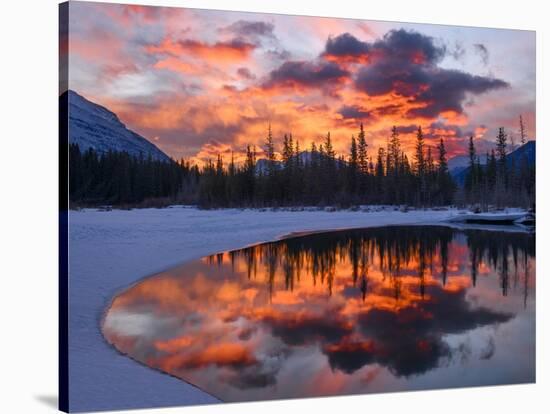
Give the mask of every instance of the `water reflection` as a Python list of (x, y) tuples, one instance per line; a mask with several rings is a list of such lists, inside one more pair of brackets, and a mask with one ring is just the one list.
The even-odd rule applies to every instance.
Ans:
[(148, 278), (115, 298), (104, 320), (103, 332), (107, 340), (122, 352), (147, 365), (188, 381), (225, 401), (235, 401), (511, 383), (534, 382), (535, 366), (535, 244), (534, 235), (477, 230), (461, 231), (435, 226), (403, 226), (315, 234), (261, 245), (208, 257)]

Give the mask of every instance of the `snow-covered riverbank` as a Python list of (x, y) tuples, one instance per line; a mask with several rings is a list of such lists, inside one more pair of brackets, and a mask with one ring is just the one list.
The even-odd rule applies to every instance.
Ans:
[(75, 411), (112, 410), (159, 406), (186, 405), (218, 402), (215, 398), (186, 383), (143, 366), (120, 354), (103, 340), (99, 327), (103, 311), (115, 295), (141, 278), (190, 260), (221, 251), (233, 249), (260, 242), (273, 240), (290, 233), (357, 227), (368, 227), (393, 224), (425, 224), (445, 221), (458, 214), (457, 210), (423, 210), (404, 212), (389, 210), (364, 212), (360, 211), (267, 211), (231, 209), (223, 210), (200, 210), (184, 207), (173, 207), (167, 209), (119, 210), (107, 211), (87, 210), (70, 212), (70, 316), (69, 320), (70, 408)]

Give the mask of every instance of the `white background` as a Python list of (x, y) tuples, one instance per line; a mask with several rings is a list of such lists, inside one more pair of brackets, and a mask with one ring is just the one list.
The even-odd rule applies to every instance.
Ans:
[[(0, 259), (0, 413), (31, 413), (54, 412), (57, 395), (57, 120), (58, 95), (57, 38), (58, 17), (56, 0), (12, 0), (1, 5), (0, 94)], [(249, 0), (147, 0), (133, 3), (355, 18), (526, 29), (537, 30), (537, 209), (539, 213), (537, 227), (537, 350), (537, 384), (533, 385), (360, 396), (168, 409), (143, 410), (139, 413), (218, 413), (343, 412), (394, 412), (399, 411), (434, 413), (524, 413), (547, 412), (550, 392), (548, 366), (549, 284), (545, 279), (550, 268), (548, 250), (548, 162), (543, 162), (550, 157), (548, 131), (548, 85), (547, 48), (550, 35), (544, 1), (397, 0), (375, 1), (339, 0), (330, 2), (286, 0), (264, 2)]]

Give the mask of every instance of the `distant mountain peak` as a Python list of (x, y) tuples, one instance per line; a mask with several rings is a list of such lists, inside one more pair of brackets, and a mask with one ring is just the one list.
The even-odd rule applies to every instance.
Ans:
[(171, 158), (145, 138), (129, 129), (120, 120), (116, 114), (105, 107), (91, 101), (72, 90), (67, 90), (60, 98), (60, 110), (68, 107), (69, 129), (69, 142), (78, 144), (82, 152), (92, 148), (101, 154), (109, 151), (126, 152), (135, 157), (151, 158), (168, 162)]
[[(531, 140), (516, 148), (511, 152), (506, 155), (506, 162), (509, 167), (519, 168), (519, 167), (524, 159), (529, 165), (536, 164), (536, 140)], [(464, 185), (465, 180), (469, 170), (469, 160), (467, 156), (462, 156), (466, 158), (466, 165), (461, 168), (457, 167), (453, 169), (451, 167), (451, 160), (449, 160), (449, 166), (451, 174), (455, 180), (460, 185)], [(485, 154), (480, 154), (480, 163), (482, 166), (486, 165), (487, 159)]]

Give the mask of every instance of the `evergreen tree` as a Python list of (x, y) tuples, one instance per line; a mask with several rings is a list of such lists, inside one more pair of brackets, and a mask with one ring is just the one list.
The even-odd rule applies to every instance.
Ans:
[(418, 184), (417, 199), (416, 204), (422, 204), (425, 202), (427, 191), (426, 168), (424, 149), (425, 144), (424, 143), (422, 128), (419, 126), (417, 131), (415, 149), (415, 161), (414, 170)]
[(304, 192), (305, 178), (304, 164), (303, 163), (300, 147), (299, 140), (295, 140), (294, 155), (293, 173), (291, 176), (291, 195), (293, 203), (303, 203)]
[(446, 155), (446, 151), (443, 139), (441, 137), (440, 142), (438, 148), (439, 155), (438, 160), (438, 170), (440, 174), (447, 174), (448, 172), (448, 165)]
[(504, 164), (506, 159), (507, 151), (507, 135), (503, 127), (500, 127), (498, 131), (496, 145), (496, 149), (498, 160), (501, 164)]
[(384, 187), (384, 171), (385, 151), (383, 147), (379, 147), (376, 164), (376, 171), (375, 175), (376, 183), (376, 188), (377, 196), (380, 201), (384, 199), (383, 195)]
[(473, 187), (475, 179), (476, 158), (476, 152), (473, 135), (469, 137), (468, 152), (469, 165), (470, 179), (470, 187), (474, 188)]
[(362, 122), (360, 125), (360, 130), (358, 136), (357, 152), (358, 164), (360, 172), (364, 174), (368, 173), (368, 157), (367, 150), (368, 146), (366, 141), (364, 128)]
[(453, 181), (451, 176), (449, 172), (446, 154), (447, 154), (443, 139), (441, 137), (438, 149), (438, 169), (437, 173), (438, 185), (438, 193), (439, 203), (443, 204), (447, 204), (451, 202), (455, 190)]
[(508, 174), (506, 162), (507, 150), (507, 135), (503, 127), (500, 127), (497, 134), (496, 143), (497, 169), (496, 186), (497, 184), (497, 194), (500, 200), (508, 187)]
[[(243, 164), (237, 164), (236, 153), (232, 152), (228, 164), (219, 153), (214, 161), (207, 159), (201, 168), (183, 159), (170, 162), (160, 162), (148, 157), (132, 157), (127, 153), (110, 151), (102, 155), (91, 149), (81, 152), (77, 144), (69, 146), (69, 196), (72, 203), (91, 205), (154, 202), (175, 202), (198, 203), (201, 207), (254, 206), (349, 204), (364, 203), (435, 205), (453, 203), (456, 186), (449, 172), (445, 142), (440, 138), (437, 147), (426, 147), (421, 127), (417, 129), (414, 157), (414, 161), (410, 163), (400, 144), (397, 128), (393, 127), (386, 146), (378, 149), (374, 162), (366, 153), (365, 129), (360, 124), (359, 135), (351, 137), (348, 155), (336, 154), (330, 131), (319, 146), (312, 142), (310, 151), (301, 154), (298, 140), (294, 141), (291, 133), (285, 134), (282, 140), (281, 163), (277, 165), (274, 139), (270, 125), (264, 144), (265, 164), (268, 168), (256, 169), (256, 147), (247, 145)], [(524, 155), (518, 167), (507, 156), (508, 142), (504, 129), (500, 127), (495, 148), (487, 156), (487, 166), (482, 166), (477, 155), (473, 137), (469, 139), (468, 148), (469, 166), (465, 185), (466, 201), (487, 209), (491, 204), (513, 206), (532, 206), (535, 195), (535, 169)]]
[(498, 166), (497, 161), (496, 155), (494, 150), (491, 150), (490, 155), (487, 156), (487, 171), (486, 175), (487, 179), (487, 187), (490, 192), (493, 193), (495, 189), (496, 183)]
[(391, 135), (388, 152), (391, 160), (391, 167), (394, 173), (398, 173), (397, 172), (399, 168), (399, 164), (401, 153), (401, 149), (399, 136), (398, 131), (396, 126), (392, 126)]
[(358, 161), (358, 156), (356, 140), (353, 134), (351, 137), (350, 153), (349, 162), (350, 166), (354, 169), (357, 169)]
[[(367, 193), (369, 188), (369, 167), (370, 167), (368, 155), (368, 144), (367, 144), (363, 125), (361, 122), (360, 129), (358, 135), (357, 146), (357, 150), (358, 178), (358, 191), (361, 197), (364, 199), (367, 197)], [(370, 175), (374, 175), (373, 171)]]
[(350, 152), (348, 164), (348, 181), (347, 190), (351, 197), (355, 198), (357, 190), (358, 167), (358, 159), (357, 146), (356, 141), (353, 135), (351, 137)]
[(426, 166), (426, 173), (429, 175), (433, 174), (435, 169), (434, 159), (433, 158), (432, 153), (432, 149), (429, 145), (427, 149)]
[(246, 159), (243, 173), (244, 177), (244, 189), (245, 199), (250, 205), (253, 202), (256, 189), (256, 179), (255, 175), (256, 171), (256, 150), (255, 146), (251, 148), (250, 145), (247, 145), (246, 154)]
[(295, 149), (296, 163), (299, 168), (303, 167), (303, 163), (302, 160), (300, 147), (299, 140), (296, 140)]
[(523, 146), (526, 142), (526, 132), (522, 116), (521, 114), (519, 118), (520, 130), (520, 141)]
[(285, 133), (283, 141), (283, 148), (282, 157), (285, 168), (290, 168), (293, 160), (294, 152), (292, 137), (292, 135), (288, 136)]
[(425, 167), (424, 146), (425, 146), (424, 141), (422, 129), (419, 125), (417, 132), (415, 148), (415, 168), (416, 174), (420, 177), (424, 175), (425, 171)]
[(334, 162), (336, 155), (332, 144), (330, 132), (328, 132), (326, 136), (326, 137), (324, 145), (324, 151), (325, 149), (327, 159), (331, 161), (332, 162)]
[[(276, 160), (274, 145), (274, 142), (272, 133), (271, 124), (269, 124), (268, 129), (268, 134), (266, 138), (265, 146), (264, 150), (266, 155), (266, 159), (268, 160), (269, 164), (268, 163), (269, 169), (274, 170), (274, 164)], [(271, 174), (274, 171), (270, 171)]]
[(276, 165), (276, 158), (273, 135), (272, 133), (271, 124), (268, 127), (268, 132), (264, 146), (264, 150), (267, 162), (267, 174), (261, 182), (263, 204), (270, 204), (277, 200), (278, 192), (277, 174)]

